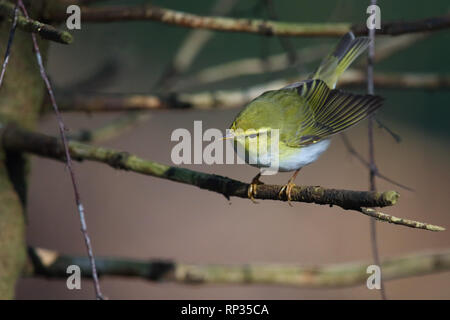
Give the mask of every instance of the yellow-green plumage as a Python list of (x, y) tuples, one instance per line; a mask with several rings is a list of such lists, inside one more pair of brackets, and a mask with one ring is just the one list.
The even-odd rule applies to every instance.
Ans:
[(250, 154), (248, 138), (256, 133), (272, 129), (279, 129), (279, 158), (281, 171), (289, 171), (298, 169), (305, 165), (314, 161), (328, 146), (328, 137), (342, 131), (362, 120), (381, 106), (382, 98), (371, 95), (361, 95), (349, 93), (334, 89), (337, 79), (345, 70), (367, 47), (369, 43), (369, 38), (355, 38), (352, 33), (348, 33), (341, 41), (333, 52), (326, 58), (312, 75), (310, 79), (290, 85), (279, 90), (265, 92), (247, 105), (236, 118), (231, 127), (232, 130), (242, 129), (245, 137), (244, 144), (246, 152), (258, 160), (255, 165), (259, 167), (269, 165), (264, 163), (274, 155), (266, 154)]

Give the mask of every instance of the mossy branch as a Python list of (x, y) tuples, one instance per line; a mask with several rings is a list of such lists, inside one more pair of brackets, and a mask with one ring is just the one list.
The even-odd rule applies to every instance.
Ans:
[[(31, 19), (25, 17), (20, 13), (17, 18), (17, 27), (22, 30), (28, 32), (36, 33), (44, 39), (64, 44), (69, 44), (73, 41), (73, 37), (69, 32), (65, 31), (61, 31), (50, 25)], [(0, 0), (0, 18), (5, 17), (12, 21), (14, 17), (14, 4), (11, 3), (5, 0)]]
[[(228, 198), (233, 197), (248, 198), (248, 190), (249, 184), (222, 176), (204, 173), (182, 168), (170, 166), (143, 159), (134, 155), (112, 149), (92, 146), (73, 141), (69, 143), (69, 152), (74, 160), (89, 160), (107, 164), (114, 168), (125, 170), (191, 185), (207, 190), (219, 193)], [(399, 218), (375, 211), (369, 214), (365, 207), (382, 207), (396, 205), (399, 195), (396, 191), (375, 192), (329, 189), (317, 186), (295, 186), (291, 193), (292, 201), (311, 203), (331, 206), (335, 205), (347, 210), (352, 210), (373, 216), (379, 220), (414, 228), (419, 228), (434, 231), (446, 230), (439, 226)], [(53, 137), (32, 132), (12, 126), (7, 126), (0, 135), (4, 146), (8, 150), (26, 152), (62, 161), (65, 160), (64, 148), (60, 141)], [(257, 186), (256, 199), (269, 200), (287, 200), (278, 198), (282, 185), (264, 185)]]
[[(169, 260), (140, 260), (125, 258), (97, 258), (98, 271), (100, 276), (109, 276), (138, 278), (143, 280), (172, 282), (186, 284), (216, 284), (247, 285), (258, 284), (284, 286), (303, 288), (332, 288), (353, 286), (365, 284), (369, 275), (366, 268), (373, 263), (363, 263), (359, 262), (318, 266), (305, 266), (290, 264), (256, 264), (234, 265), (214, 265), (210, 264), (198, 265), (179, 263)], [(450, 270), (450, 250), (445, 250), (438, 252), (420, 253), (387, 259), (380, 265), (384, 281), (448, 271)], [(29, 248), (29, 266), (26, 276), (33, 277), (59, 278), (67, 279), (66, 269), (70, 265), (78, 265), (81, 269), (81, 274), (86, 277), (90, 277), (91, 272), (87, 258), (60, 254), (55, 251), (38, 248)]]
[[(356, 35), (367, 34), (366, 24), (354, 26), (350, 23), (294, 23), (271, 21), (256, 19), (239, 19), (214, 16), (203, 16), (150, 5), (141, 5), (139, 6), (112, 6), (82, 7), (83, 22), (114, 22), (150, 20), (183, 27), (232, 32), (241, 32), (273, 36), (333, 37), (340, 37), (352, 30)], [(376, 30), (377, 34), (396, 35), (407, 33), (438, 30), (450, 27), (450, 15), (442, 16), (406, 22), (402, 21), (396, 21), (383, 23), (380, 30)], [(60, 9), (49, 14), (49, 18), (58, 21), (64, 19), (66, 13)]]

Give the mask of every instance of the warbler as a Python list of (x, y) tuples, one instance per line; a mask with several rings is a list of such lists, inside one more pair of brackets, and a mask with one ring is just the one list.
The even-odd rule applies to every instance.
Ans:
[[(278, 90), (269, 91), (265, 92), (250, 102), (235, 118), (225, 139), (234, 138), (235, 149), (240, 147), (245, 150), (245, 162), (257, 167), (262, 168), (269, 166), (274, 157), (278, 156), (278, 165), (279, 171), (294, 171), (293, 175), (279, 193), (279, 197), (291, 201), (291, 190), (295, 186), (294, 181), (301, 168), (315, 161), (330, 146), (330, 137), (356, 124), (381, 107), (383, 100), (380, 96), (354, 94), (335, 89), (339, 77), (349, 66), (368, 46), (371, 40), (366, 37), (355, 37), (353, 33), (349, 31), (340, 41), (332, 53), (325, 57), (314, 73), (306, 80), (294, 83)], [(261, 153), (261, 148), (251, 148), (252, 139), (266, 139), (257, 143), (270, 145), (271, 141), (266, 133), (274, 129), (279, 129), (278, 155), (273, 154), (271, 147)], [(259, 180), (261, 172), (251, 182), (248, 191), (248, 197), (254, 201), (257, 185), (263, 183)]]

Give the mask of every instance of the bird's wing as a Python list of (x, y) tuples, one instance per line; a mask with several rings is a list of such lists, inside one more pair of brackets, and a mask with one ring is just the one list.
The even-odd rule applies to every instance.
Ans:
[(307, 109), (302, 112), (303, 117), (297, 124), (296, 134), (286, 142), (289, 146), (298, 147), (308, 145), (319, 141), (324, 138), (344, 130), (362, 120), (379, 108), (382, 104), (383, 98), (373, 95), (363, 95), (348, 93), (339, 90), (331, 89), (321, 80), (311, 80), (301, 83), (296, 89), (298, 94), (304, 101), (301, 107)]

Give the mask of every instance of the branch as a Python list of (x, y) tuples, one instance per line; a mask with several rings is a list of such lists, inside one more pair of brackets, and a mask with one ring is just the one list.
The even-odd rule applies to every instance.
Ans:
[[(100, 95), (84, 94), (68, 95), (63, 98), (60, 104), (61, 111), (72, 112), (108, 112), (142, 110), (188, 109), (210, 110), (225, 109), (241, 107), (265, 91), (278, 89), (292, 83), (295, 79), (281, 79), (243, 89), (231, 90), (222, 90), (207, 92), (173, 94), (166, 96), (162, 96), (147, 94), (111, 95)], [(379, 73), (374, 75), (374, 83), (381, 88), (420, 89), (438, 90), (450, 88), (450, 76), (433, 74), (407, 73), (400, 74), (388, 73)], [(340, 87), (347, 87), (362, 86), (366, 81), (365, 72), (356, 70), (348, 70), (341, 77), (339, 81)]]
[[(418, 20), (408, 21), (395, 21), (383, 23), (381, 25), (381, 29), (376, 29), (376, 34), (389, 35), (395, 36), (403, 34), (412, 33), (434, 31), (445, 29), (450, 27), (450, 14), (445, 14), (445, 15), (427, 18)], [(367, 28), (365, 24), (360, 24), (362, 25), (353, 26), (352, 29), (354, 33), (359, 35), (363, 35), (367, 34)]]
[[(129, 153), (101, 147), (96, 147), (72, 141), (69, 144), (69, 151), (74, 160), (89, 160), (107, 164), (116, 169), (120, 169), (191, 185), (207, 190), (219, 193), (228, 198), (233, 197), (248, 198), (248, 190), (249, 184), (222, 176), (204, 173), (182, 168), (169, 166), (140, 158)], [(317, 186), (295, 186), (292, 191), (292, 201), (311, 203), (331, 206), (335, 205), (347, 210), (352, 210), (375, 217), (379, 220), (414, 228), (419, 228), (434, 231), (444, 231), (443, 227), (403, 219), (377, 212), (365, 211), (362, 207), (384, 207), (396, 204), (399, 195), (396, 191), (378, 192), (354, 191), (348, 190), (328, 189)], [(37, 133), (33, 133), (13, 126), (7, 126), (0, 135), (3, 141), (3, 146), (9, 150), (27, 152), (61, 161), (65, 159), (64, 147), (56, 138)], [(256, 199), (287, 201), (279, 198), (279, 193), (282, 187), (281, 185), (264, 185), (257, 185)]]
[[(70, 44), (73, 40), (72, 36), (69, 32), (65, 31), (61, 31), (50, 25), (42, 23), (19, 14), (17, 17), (17, 27), (22, 30), (27, 32), (39, 34), (42, 38), (64, 44)], [(0, 0), (0, 18), (5, 17), (11, 20), (15, 19), (14, 18), (15, 6), (11, 3), (5, 0)]]
[[(268, 21), (257, 19), (238, 19), (214, 16), (202, 16), (174, 10), (159, 7), (151, 5), (141, 5), (137, 6), (114, 6), (82, 7), (83, 22), (92, 22), (97, 23), (148, 20), (158, 21), (167, 24), (190, 28), (213, 30), (217, 31), (242, 32), (265, 35), (268, 36), (274, 35), (279, 36), (341, 36), (350, 30), (351, 24), (347, 23), (292, 23)], [(65, 12), (61, 10), (49, 13), (49, 19), (59, 21), (65, 18)]]
[[(275, 72), (285, 70), (292, 68), (292, 64), (287, 53), (282, 53), (270, 56), (265, 59), (257, 58), (258, 57), (241, 59), (205, 68), (196, 73), (181, 80), (180, 85), (176, 87), (178, 91), (208, 83), (208, 84), (247, 75), (257, 75), (269, 72)], [(421, 40), (427, 38), (429, 34), (412, 34), (400, 36), (395, 38), (387, 38), (380, 40), (380, 45), (377, 44), (375, 62), (381, 61)], [(328, 45), (323, 44), (310, 47), (302, 48), (296, 52), (296, 58), (304, 64), (321, 59), (330, 49)], [(365, 66), (366, 61), (361, 59), (357, 66), (360, 67)]]
[[(359, 262), (318, 266), (303, 266), (291, 264), (256, 264), (234, 265), (196, 265), (179, 263), (169, 260), (152, 259), (148, 260), (139, 260), (123, 258), (97, 258), (99, 275), (138, 278), (150, 281), (161, 281), (188, 284), (239, 284), (244, 285), (259, 284), (285, 286), (289, 286), (301, 288), (333, 288), (353, 286), (365, 284), (368, 277), (367, 268), (371, 263), (363, 263)], [(383, 280), (390, 280), (449, 271), (450, 267), (450, 250), (444, 250), (439, 252), (422, 253), (386, 259), (381, 265)], [(68, 265), (79, 265), (82, 276), (91, 277), (91, 272), (88, 261), (85, 257), (62, 255), (55, 251), (38, 248), (29, 248), (29, 255), (30, 267), (27, 276), (34, 277), (57, 278), (67, 279), (66, 269)]]
[[(232, 32), (241, 32), (271, 36), (340, 37), (352, 30), (356, 35), (367, 34), (366, 24), (353, 26), (349, 23), (295, 23), (268, 21), (257, 19), (237, 19), (213, 16), (202, 16), (149, 5), (139, 6), (116, 6), (82, 7), (83, 22), (116, 22), (146, 20), (158, 21), (167, 24), (190, 28), (194, 28)], [(450, 27), (450, 15), (445, 15), (437, 17), (407, 22), (398, 21), (383, 23), (380, 30), (377, 30), (377, 34), (394, 35), (415, 32), (439, 30)], [(49, 18), (60, 22), (65, 16), (65, 12), (59, 10), (50, 13)]]
[[(340, 135), (343, 141), (344, 145), (349, 153), (353, 156), (364, 166), (368, 169), (370, 168), (370, 165), (368, 161), (364, 159), (364, 157), (358, 152), (355, 149), (348, 138), (345, 132), (342, 132)], [(388, 177), (380, 173), (379, 170), (375, 170), (375, 175), (379, 178), (384, 180), (394, 185), (409, 191), (415, 191), (415, 190)]]

